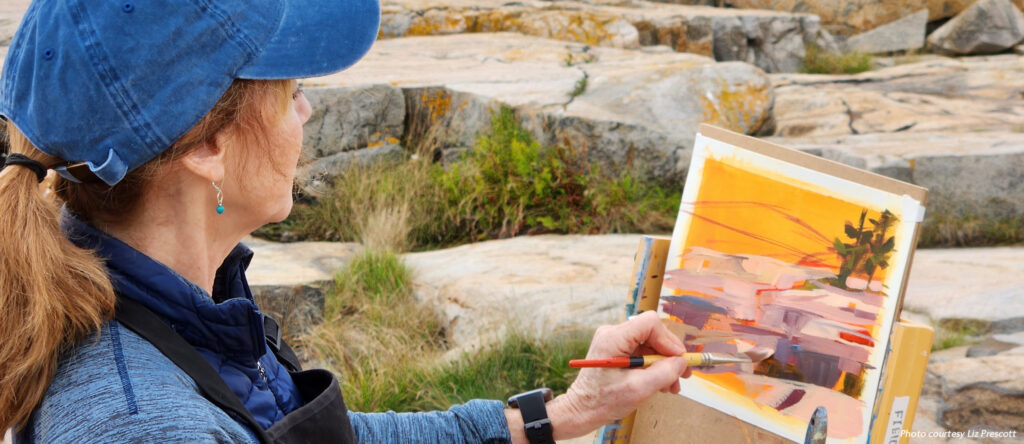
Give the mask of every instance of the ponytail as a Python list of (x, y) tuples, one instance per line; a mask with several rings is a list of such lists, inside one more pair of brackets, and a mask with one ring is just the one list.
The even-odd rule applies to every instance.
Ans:
[[(4, 207), (0, 215), (0, 309), (3, 315), (0, 325), (0, 430), (23, 426), (34, 408), (41, 400), (57, 368), (58, 354), (111, 318), (114, 310), (115, 295), (103, 264), (91, 251), (78, 248), (65, 238), (59, 226), (60, 214), (58, 204), (52, 196), (45, 195), (34, 173), (27, 168), (10, 167), (0, 170), (0, 200)], [(52, 164), (57, 160), (37, 150), (12, 123), (7, 123), (7, 133), (11, 153), (19, 153), (44, 164)]]

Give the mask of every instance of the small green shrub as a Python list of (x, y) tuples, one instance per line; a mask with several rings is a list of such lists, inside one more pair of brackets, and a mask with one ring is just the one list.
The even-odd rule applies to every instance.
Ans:
[(855, 74), (867, 71), (873, 69), (873, 58), (871, 54), (862, 52), (853, 52), (838, 54), (832, 53), (814, 45), (807, 45), (805, 56), (801, 72), (813, 74)]
[(474, 148), (448, 169), (422, 159), (350, 169), (332, 185), (329, 191), (312, 204), (297, 205), (286, 222), (262, 229), (257, 235), (274, 238), (363, 241), (380, 238), (374, 244), (400, 251), (435, 247), (533, 233), (591, 233), (624, 232), (662, 233), (671, 232), (678, 209), (681, 187), (670, 184), (669, 191), (633, 170), (610, 174), (591, 164), (582, 152), (561, 146), (543, 147), (516, 121), (510, 108), (504, 107), (492, 116), (491, 132), (479, 137)]

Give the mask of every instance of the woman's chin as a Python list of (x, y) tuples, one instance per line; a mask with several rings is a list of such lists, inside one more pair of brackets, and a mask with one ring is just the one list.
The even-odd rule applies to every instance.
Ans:
[(261, 221), (260, 226), (262, 226), (271, 223), (276, 223), (281, 222), (289, 216), (293, 206), (293, 202), (290, 195), (286, 201), (282, 199), (280, 204), (276, 208), (271, 211), (267, 212), (267, 216), (260, 218)]

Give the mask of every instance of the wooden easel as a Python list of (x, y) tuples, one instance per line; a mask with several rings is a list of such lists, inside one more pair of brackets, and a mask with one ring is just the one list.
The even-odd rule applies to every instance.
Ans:
[[(606, 444), (679, 444), (732, 443), (761, 444), (790, 443), (791, 441), (682, 396), (667, 394), (656, 394), (633, 414), (604, 428), (596, 442)], [(909, 437), (901, 434), (900, 430), (911, 430), (913, 418), (921, 388), (932, 342), (933, 331), (931, 327), (902, 320), (895, 325), (881, 391), (874, 413), (869, 444), (908, 443)], [(631, 286), (626, 305), (626, 318), (644, 311), (657, 310), (669, 247), (669, 239), (643, 236), (636, 254)], [(829, 421), (841, 421), (843, 418), (829, 418)]]

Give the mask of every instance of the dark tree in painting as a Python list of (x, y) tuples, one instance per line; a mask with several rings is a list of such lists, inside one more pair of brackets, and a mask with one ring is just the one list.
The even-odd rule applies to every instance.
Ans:
[(864, 265), (864, 271), (868, 277), (868, 283), (870, 284), (876, 270), (888, 268), (888, 261), (894, 251), (895, 237), (893, 236), (886, 238), (886, 233), (899, 219), (887, 210), (884, 210), (878, 220), (870, 219), (870, 223), (873, 225), (871, 242), (869, 244), (871, 253)]
[[(836, 277), (827, 281), (831, 284), (847, 290), (846, 280), (857, 271), (865, 274), (869, 284), (878, 269), (884, 269), (888, 267), (888, 261), (894, 250), (895, 240), (894, 236), (886, 237), (887, 232), (899, 219), (889, 211), (885, 209), (878, 219), (868, 219), (866, 208), (861, 214), (857, 225), (847, 222), (844, 227), (845, 235), (851, 241), (847, 243), (838, 238), (834, 238), (833, 247), (841, 259), (840, 269)], [(869, 228), (864, 226), (866, 221), (873, 225)]]

